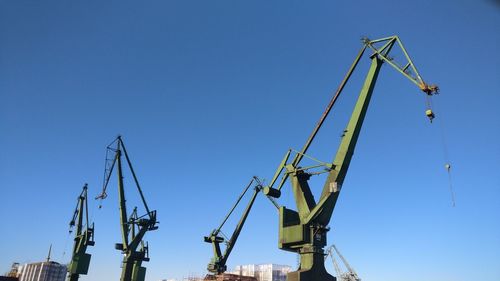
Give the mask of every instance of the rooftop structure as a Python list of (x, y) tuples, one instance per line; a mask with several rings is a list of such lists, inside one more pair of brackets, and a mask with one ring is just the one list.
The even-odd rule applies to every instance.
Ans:
[(232, 273), (237, 275), (244, 276), (248, 276), (255, 277), (259, 281), (286, 281), (286, 277), (287, 273), (291, 271), (291, 266), (272, 264), (250, 264), (248, 265), (242, 265), (236, 266), (234, 271)]
[(67, 271), (66, 265), (63, 265), (53, 261), (45, 261), (36, 263), (26, 264), (21, 268), (19, 280), (22, 281), (64, 281), (66, 277)]
[[(19, 275), (19, 272), (21, 267), (19, 263), (18, 262), (14, 262), (11, 267), (11, 270), (7, 273), (5, 277), (16, 277), (16, 279)], [(2, 280), (1, 278), (0, 280)]]

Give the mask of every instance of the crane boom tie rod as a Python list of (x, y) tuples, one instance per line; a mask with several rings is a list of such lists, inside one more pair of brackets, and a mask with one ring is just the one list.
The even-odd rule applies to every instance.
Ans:
[(244, 189), (240, 196), (238, 198), (236, 202), (233, 206), (229, 212), (223, 220), (219, 227), (214, 231), (215, 234), (219, 233), (221, 229), (229, 218), (241, 200), (251, 186), (255, 180), (256, 177), (253, 177), (248, 184)]
[[(254, 176), (250, 181), (238, 198), (236, 202), (231, 209), (228, 214), (227, 214), (218, 228), (214, 230), (214, 233), (218, 234), (221, 230), (224, 225), (232, 214), (240, 202), (243, 197), (254, 182), (257, 182), (257, 186), (262, 186), (262, 182), (261, 181), (258, 177)], [(276, 201), (272, 197), (268, 196), (266, 196), (277, 209), (280, 207)]]
[[(352, 74), (356, 68), (367, 47), (367, 44), (365, 44), (358, 54), (353, 62), (347, 72), (333, 96), (324, 111), (309, 137), (299, 153), (297, 153), (292, 163), (295, 168), (300, 162), (306, 153), (333, 107), (337, 101), (345, 86), (349, 80)], [(273, 191), (273, 187), (282, 170), (288, 159), (290, 155), (290, 150), (285, 156), (283, 160), (275, 174), (270, 182), (270, 184), (264, 188), (264, 194), (274, 197), (273, 195), (277, 195), (279, 198), (281, 189), (288, 177), (288, 173), (285, 173), (281, 180), (276, 189), (277, 191)]]

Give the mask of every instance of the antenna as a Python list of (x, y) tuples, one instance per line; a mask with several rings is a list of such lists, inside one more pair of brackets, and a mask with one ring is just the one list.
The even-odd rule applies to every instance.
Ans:
[(51, 251), (52, 245), (51, 243), (50, 245), (47, 258), (46, 262), (50, 262)]

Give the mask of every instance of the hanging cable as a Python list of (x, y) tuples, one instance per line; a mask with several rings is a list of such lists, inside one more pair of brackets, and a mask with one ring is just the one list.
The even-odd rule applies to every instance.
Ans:
[(99, 205), (93, 204), (92, 208), (90, 212), (89, 220), (89, 224), (92, 225), (94, 221), (94, 217), (96, 212), (97, 206), (99, 206), (99, 211), (102, 207), (102, 199), (103, 201), (102, 197), (99, 202)]
[(426, 112), (425, 110), (426, 115), (429, 119), (431, 123), (432, 123), (435, 116), (434, 112), (432, 111), (431, 96), (432, 95), (426, 95), (425, 102), (426, 100)]
[[(455, 196), (452, 181), (452, 172), (451, 174), (452, 167), (449, 155), (445, 130), (444, 120), (442, 116), (443, 115), (440, 115), (439, 122), (439, 126), (441, 142), (442, 147), (443, 157), (445, 163), (444, 168), (445, 168), (448, 175), (448, 184), (452, 203), (452, 207), (455, 207), (456, 204), (455, 200)], [(429, 107), (430, 105), (430, 99), (429, 101)]]
[(61, 258), (61, 261), (64, 261), (64, 258), (67, 250), (69, 238), (71, 234), (71, 231), (69, 231), (65, 240), (64, 246)]
[(452, 206), (453, 207), (455, 207), (455, 197), (453, 189), (451, 174), (451, 165), (449, 163), (445, 164), (445, 166), (446, 169), (448, 174), (449, 188), (451, 194)]

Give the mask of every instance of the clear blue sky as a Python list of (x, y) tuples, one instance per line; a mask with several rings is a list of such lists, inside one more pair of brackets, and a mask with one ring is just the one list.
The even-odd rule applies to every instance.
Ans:
[[(151, 259), (148, 264), (147, 281), (203, 274), (212, 250), (201, 238), (218, 224), (252, 174), (269, 179), (286, 149), (301, 147), (361, 45), (360, 36), (375, 38), (396, 34), (401, 37), (425, 80), (441, 85), (442, 92), (435, 100), (438, 119), (431, 126), (424, 115), (424, 99), (416, 87), (388, 66), (383, 66), (352, 163), (330, 226), (329, 243), (335, 242), (365, 281), (431, 281), (500, 280), (500, 117), (498, 111), (500, 104), (500, 6), (497, 1), (400, 1), (61, 1), (0, 1), (0, 213), (2, 217), (0, 247), (0, 271), (7, 271), (12, 263), (44, 260), (49, 244), (53, 244), (53, 260), (67, 263), (73, 240), (67, 236), (67, 225), (83, 183), (89, 182), (91, 196), (98, 194), (101, 187), (105, 147), (118, 134), (122, 134), (151, 207), (157, 209), (161, 229), (148, 235)], [(259, 197), (229, 262), (229, 266), (248, 263), (296, 264), (296, 257), (277, 248), (277, 214), (269, 202)], [(120, 240), (115, 181), (101, 211), (91, 207), (97, 228), (90, 274), (81, 280), (103, 281), (119, 279), (121, 255), (112, 246)], [(366, 56), (310, 154), (330, 162), (370, 61)], [(440, 123), (444, 125), (451, 162), (457, 206), (452, 209), (440, 135)], [(292, 207), (291, 189), (285, 189), (281, 203)], [(136, 202), (137, 194), (129, 189), (130, 205)], [(230, 233), (234, 225), (230, 223), (225, 233)]]

